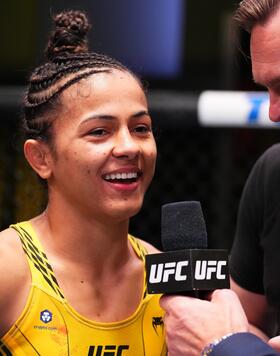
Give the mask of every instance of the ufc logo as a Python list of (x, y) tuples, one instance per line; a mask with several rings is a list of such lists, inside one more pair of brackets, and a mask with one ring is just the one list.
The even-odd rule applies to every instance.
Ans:
[(222, 273), (222, 268), (227, 265), (227, 261), (217, 261), (211, 260), (209, 261), (205, 260), (201, 260), (203, 261), (198, 260), (197, 262), (196, 260), (195, 271), (195, 279), (198, 280), (209, 280), (211, 279), (213, 274), (216, 279), (221, 280), (226, 279), (226, 275)]
[(120, 345), (118, 346), (114, 345), (110, 345), (102, 346), (104, 345), (99, 345), (97, 346), (91, 346), (89, 347), (88, 356), (119, 356), (123, 355), (122, 352), (129, 349), (129, 345)]
[(156, 283), (164, 282), (168, 282), (170, 276), (173, 275), (176, 281), (184, 281), (187, 279), (187, 275), (182, 272), (183, 267), (185, 267), (189, 265), (189, 261), (185, 260), (187, 261), (172, 262), (153, 264), (151, 266), (149, 278), (149, 281), (151, 284)]

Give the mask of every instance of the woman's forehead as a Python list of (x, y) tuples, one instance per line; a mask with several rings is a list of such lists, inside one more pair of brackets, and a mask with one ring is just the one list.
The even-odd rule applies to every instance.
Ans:
[(66, 118), (75, 117), (81, 120), (90, 113), (97, 115), (111, 115), (113, 116), (126, 115), (130, 116), (131, 113), (143, 111), (148, 111), (148, 108), (146, 96), (138, 80), (133, 75), (128, 72), (113, 69), (113, 71), (96, 73), (89, 76), (72, 85), (63, 92), (61, 96), (61, 110), (59, 115), (61, 118), (67, 116)]
[(112, 98), (120, 98), (123, 96), (138, 96), (142, 102), (143, 98), (146, 102), (146, 96), (138, 80), (129, 72), (116, 69), (112, 69), (92, 74), (87, 77), (80, 80), (65, 90), (62, 94), (62, 99), (64, 104), (71, 103), (73, 104), (73, 100), (85, 99), (95, 99), (95, 101)]

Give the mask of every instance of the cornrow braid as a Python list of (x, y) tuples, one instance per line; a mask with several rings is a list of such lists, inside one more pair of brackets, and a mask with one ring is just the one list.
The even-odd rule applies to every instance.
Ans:
[(69, 60), (69, 55), (64, 63), (60, 57), (60, 62), (56, 63), (47, 63), (36, 71), (30, 80), (30, 85), (25, 98), (25, 107), (34, 107), (42, 104), (48, 101), (48, 100), (79, 80), (89, 75), (113, 68), (124, 70), (128, 70), (124, 66), (115, 60), (100, 54), (93, 53), (89, 56), (75, 56)]
[(65, 89), (84, 78), (96, 73), (107, 72), (113, 69), (117, 69), (129, 72), (135, 76), (129, 69), (113, 58), (101, 54), (88, 52), (87, 35), (90, 26), (84, 12), (71, 10), (60, 13), (53, 18), (56, 28), (51, 34), (47, 47), (45, 51), (46, 57), (46, 62), (34, 70), (29, 79), (29, 86), (25, 95), (24, 102), (24, 121), (22, 126), (25, 134), (25, 138), (37, 138), (49, 141), (51, 136), (50, 134), (51, 126), (51, 113), (56, 110), (59, 103), (59, 96)]

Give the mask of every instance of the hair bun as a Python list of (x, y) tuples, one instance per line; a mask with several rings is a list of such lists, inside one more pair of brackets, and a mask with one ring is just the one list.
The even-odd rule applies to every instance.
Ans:
[(47, 59), (52, 60), (59, 55), (75, 53), (84, 53), (88, 52), (87, 34), (90, 28), (90, 23), (89, 25), (88, 19), (85, 13), (81, 11), (75, 11), (71, 10), (69, 11), (65, 11), (58, 14), (53, 19), (56, 27), (54, 31), (51, 33), (48, 44), (46, 50), (46, 55)]

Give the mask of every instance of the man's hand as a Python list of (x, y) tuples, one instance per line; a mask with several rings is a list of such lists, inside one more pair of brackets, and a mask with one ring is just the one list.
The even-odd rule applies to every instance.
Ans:
[(269, 345), (277, 351), (280, 352), (280, 336), (276, 336), (276, 337), (271, 338), (268, 342)]
[(169, 356), (195, 356), (199, 355), (205, 346), (217, 339), (219, 339), (228, 334), (238, 332), (247, 332), (249, 327), (247, 319), (237, 295), (233, 291), (224, 289), (225, 290), (217, 290), (213, 292), (208, 301), (185, 296), (163, 296), (160, 301), (161, 306), (166, 312), (164, 320), (166, 332), (166, 338), (169, 354)]

